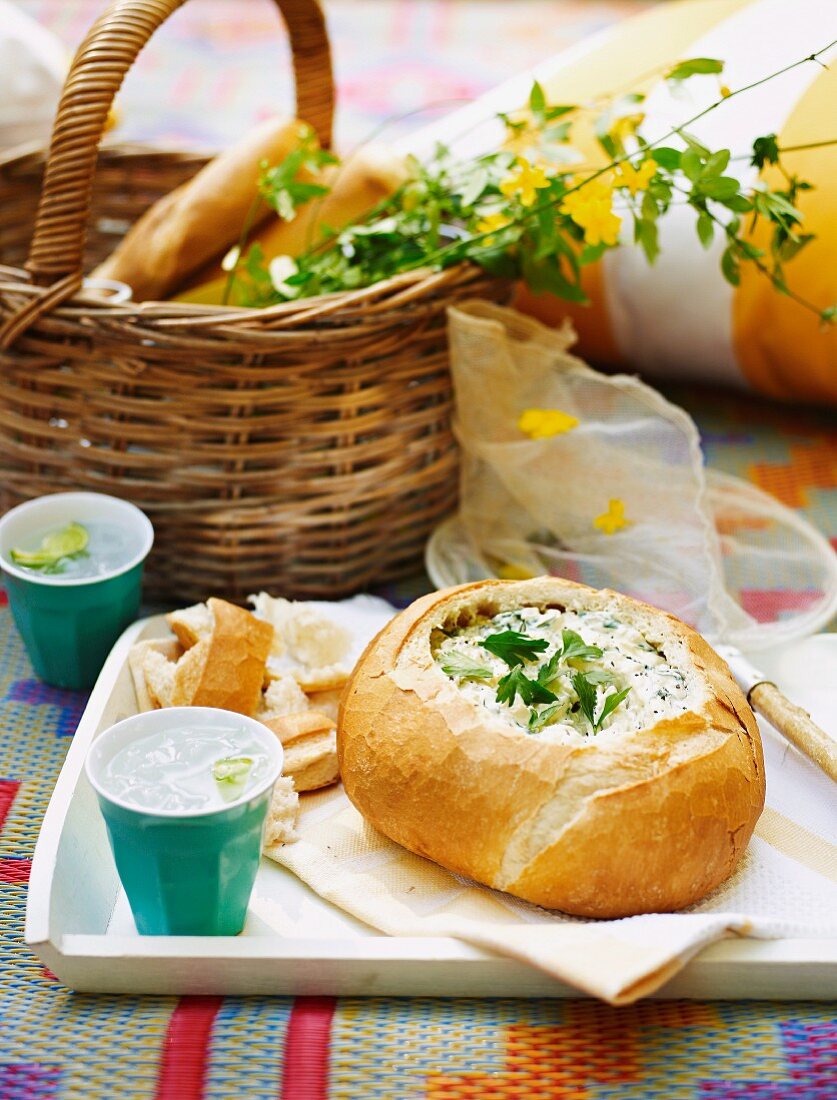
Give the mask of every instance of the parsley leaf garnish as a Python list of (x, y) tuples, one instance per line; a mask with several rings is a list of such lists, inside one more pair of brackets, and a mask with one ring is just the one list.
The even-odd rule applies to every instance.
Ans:
[(597, 732), (606, 718), (617, 708), (630, 692), (630, 686), (622, 690), (607, 696), (605, 699), (603, 708), (597, 724)]
[(530, 706), (537, 703), (550, 703), (556, 700), (556, 695), (536, 680), (529, 679), (518, 664), (498, 682), (496, 697), (497, 702), (504, 703), (511, 706), (518, 694), (525, 704)]
[(561, 652), (559, 649), (551, 658), (538, 669), (537, 676), (538, 682), (549, 688), (557, 678), (561, 656)]
[(588, 680), (584, 673), (578, 672), (572, 678), (572, 682), (578, 697), (580, 708), (592, 727), (594, 734), (599, 732), (604, 721), (621, 703), (626, 697), (630, 691), (630, 687), (614, 693), (605, 698), (601, 713), (597, 720), (595, 715), (597, 700), (596, 686)]
[(563, 707), (564, 704), (560, 701), (554, 703), (543, 707), (540, 711), (532, 710), (528, 720), (528, 730), (531, 732), (540, 732)]
[(451, 651), (445, 655), (441, 665), (442, 671), (449, 676), (469, 680), (491, 680), (494, 674), (490, 668), (479, 663), (465, 654), (455, 651)]
[(561, 659), (565, 662), (573, 660), (584, 660), (602, 658), (603, 652), (600, 647), (587, 645), (579, 634), (569, 629), (563, 629), (562, 634), (562, 642)]
[(535, 655), (547, 649), (549, 644), (546, 639), (534, 639), (512, 629), (488, 636), (480, 644), (494, 655), (503, 660), (511, 669), (533, 659)]

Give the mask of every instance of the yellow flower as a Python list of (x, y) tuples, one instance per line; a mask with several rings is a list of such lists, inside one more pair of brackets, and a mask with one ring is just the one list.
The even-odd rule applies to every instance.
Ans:
[(511, 563), (501, 564), (498, 570), (498, 575), (501, 579), (510, 580), (525, 580), (532, 579), (535, 575), (534, 573), (522, 566)]
[(565, 433), (577, 427), (579, 422), (577, 418), (558, 409), (545, 409), (531, 408), (526, 410), (520, 415), (517, 425), (520, 431), (533, 440), (550, 438), (556, 435)]
[(483, 233), (493, 232), (502, 229), (511, 224), (512, 219), (506, 214), (500, 212), (496, 212), (487, 215), (478, 222), (476, 228), (478, 232)]
[(641, 113), (630, 115), (626, 115), (616, 119), (610, 129), (610, 134), (618, 140), (624, 142), (625, 139), (634, 135), (636, 131), (645, 119), (645, 115)]
[(726, 98), (730, 97), (732, 93), (730, 88), (727, 85), (723, 84), (719, 88), (722, 98)]
[(624, 502), (617, 498), (611, 498), (609, 502), (607, 511), (595, 518), (593, 522), (594, 526), (607, 535), (612, 535), (626, 526), (630, 525), (632, 521), (626, 518), (624, 514), (625, 509)]
[(657, 162), (652, 158), (646, 158), (638, 169), (627, 161), (620, 165), (618, 171), (618, 186), (627, 187), (632, 195), (636, 195), (638, 192), (646, 190), (658, 167)]
[(537, 198), (537, 190), (548, 187), (550, 182), (541, 166), (534, 165), (524, 158), (519, 158), (511, 173), (499, 185), (501, 193), (508, 198), (517, 197), (523, 206), (532, 206)]
[(622, 220), (612, 212), (612, 184), (600, 178), (567, 195), (561, 206), (561, 211), (569, 216), (584, 232), (584, 239), (586, 243), (593, 246), (603, 243), (607, 245), (616, 245)]

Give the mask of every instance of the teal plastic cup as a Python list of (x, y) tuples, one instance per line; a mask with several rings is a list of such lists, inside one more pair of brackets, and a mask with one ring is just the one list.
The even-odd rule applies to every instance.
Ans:
[[(13, 618), (22, 637), (37, 677), (55, 687), (79, 690), (92, 687), (109, 652), (124, 629), (139, 616), (143, 564), (153, 544), (153, 527), (142, 511), (126, 501), (99, 493), (71, 492), (44, 496), (14, 507), (0, 519), (0, 561)], [(127, 534), (125, 560), (99, 576), (83, 577), (41, 574), (18, 567), (11, 559), (12, 548), (23, 546), (44, 529), (59, 529), (72, 522), (105, 522), (119, 526)]]
[[(283, 767), (283, 747), (276, 735), (256, 720), (214, 708), (180, 707), (147, 712), (125, 719), (101, 733), (93, 743), (86, 759), (86, 774), (98, 798), (119, 877), (127, 895), (138, 932), (148, 935), (236, 935), (242, 930), (260, 858), (263, 832), (272, 791)], [(109, 793), (106, 768), (116, 753), (136, 738), (163, 732), (175, 736), (197, 726), (225, 732), (245, 726), (268, 754), (268, 774), (251, 790), (221, 808), (198, 811), (144, 811)]]

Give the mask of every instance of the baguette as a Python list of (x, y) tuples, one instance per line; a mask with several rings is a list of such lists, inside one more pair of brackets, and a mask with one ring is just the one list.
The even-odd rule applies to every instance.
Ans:
[[(695, 903), (728, 878), (740, 860), (763, 807), (765, 786), (761, 745), (753, 714), (725, 664), (697, 633), (670, 615), (620, 595), (551, 577), (524, 581), (485, 581), (427, 595), (391, 621), (362, 654), (344, 694), (338, 722), (338, 761), (348, 797), (371, 824), (393, 840), (455, 872), (538, 905), (585, 917), (611, 918), (676, 910)], [(517, 673), (554, 686), (559, 715), (531, 733), (526, 714), (548, 717), (547, 704), (496, 703), (495, 686), (511, 668), (481, 642), (509, 628), (550, 642), (549, 649), (522, 659)], [(596, 730), (574, 698), (579, 671), (596, 696), (593, 718), (601, 719), (605, 698), (623, 684), (631, 690)], [(587, 648), (587, 656), (560, 663), (570, 628)], [(482, 679), (460, 675), (463, 656), (483, 662)], [(553, 682), (543, 667), (554, 649), (559, 670)]]
[[(248, 133), (241, 141), (212, 160), (189, 181), (159, 200), (139, 219), (113, 253), (91, 274), (94, 279), (116, 280), (131, 286), (135, 301), (165, 298), (214, 257), (225, 252), (238, 238), (254, 203), (262, 161), (274, 164), (283, 161), (310, 131), (304, 123), (287, 119), (270, 119)], [(263, 203), (254, 214), (256, 224), (266, 219), (272, 210)]]

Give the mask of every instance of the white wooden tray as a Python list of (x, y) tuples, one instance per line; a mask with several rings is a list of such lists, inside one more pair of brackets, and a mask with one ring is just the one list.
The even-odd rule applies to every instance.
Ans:
[[(31, 870), (25, 940), (64, 984), (76, 990), (93, 992), (168, 993), (496, 996), (577, 997), (579, 992), (518, 962), (480, 952), (450, 938), (389, 938), (367, 927), (323, 901), (286, 870), (264, 859), (259, 870), (245, 930), (239, 937), (144, 937), (137, 934), (114, 865), (96, 800), (82, 769), (89, 745), (101, 730), (137, 710), (127, 659), (128, 650), (137, 641), (167, 633), (162, 616), (134, 623), (117, 642), (101, 674), (74, 737), (43, 822)], [(708, 947), (656, 995), (665, 998), (738, 999), (777, 998), (832, 998), (837, 990), (837, 943), (820, 939), (764, 941), (734, 939)], [(299, 938), (281, 937), (258, 917), (259, 901), (279, 903), (300, 932)]]

